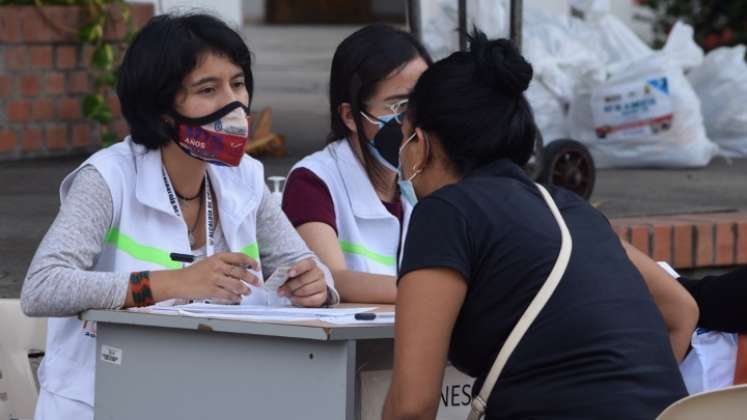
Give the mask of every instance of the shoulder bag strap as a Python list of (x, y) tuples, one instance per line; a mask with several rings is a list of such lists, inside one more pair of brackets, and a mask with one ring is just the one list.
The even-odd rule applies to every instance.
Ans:
[(566, 269), (571, 255), (572, 247), (572, 241), (570, 233), (558, 208), (546, 189), (540, 185), (536, 184), (543, 197), (560, 227), (561, 237), (561, 244), (560, 251), (554, 266), (545, 282), (527, 308), (509, 335), (494, 362), (477, 397), (473, 399), (470, 412), (467, 418), (469, 420), (479, 420), (485, 412), (488, 399), (501, 372), (515, 348), (554, 292)]

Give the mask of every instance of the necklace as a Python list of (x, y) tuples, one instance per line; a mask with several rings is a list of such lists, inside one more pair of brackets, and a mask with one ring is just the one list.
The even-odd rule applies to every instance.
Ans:
[(202, 213), (203, 203), (204, 200), (200, 199), (199, 206), (195, 220), (191, 227), (188, 230), (188, 238), (191, 248), (196, 244), (196, 239), (194, 234), (197, 228), (201, 213)]
[[(174, 187), (174, 192), (178, 199), (181, 205), (186, 208), (191, 206), (191, 202), (197, 199), (201, 198), (203, 193), (205, 184), (204, 179), (197, 194), (192, 197), (185, 197), (181, 195), (177, 192)], [(200, 200), (200, 206), (202, 203)]]

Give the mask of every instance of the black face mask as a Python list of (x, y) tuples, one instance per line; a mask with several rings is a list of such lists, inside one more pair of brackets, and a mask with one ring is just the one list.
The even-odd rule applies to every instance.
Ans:
[(380, 129), (373, 139), (368, 143), (369, 148), (376, 159), (386, 167), (396, 173), (399, 162), (399, 150), (402, 140), (401, 124), (392, 116), (390, 120), (386, 121), (377, 118)]

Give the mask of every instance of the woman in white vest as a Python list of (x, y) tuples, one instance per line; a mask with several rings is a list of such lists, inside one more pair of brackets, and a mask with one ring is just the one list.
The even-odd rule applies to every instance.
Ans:
[(395, 278), (401, 239), (406, 229), (412, 207), (401, 199), (396, 183), (397, 150), (401, 141), (400, 118), (407, 105), (407, 96), (420, 75), (430, 63), (428, 53), (410, 34), (386, 25), (375, 24), (365, 27), (350, 35), (338, 47), (332, 60), (329, 95), (331, 119), (331, 131), (326, 148), (303, 159), (292, 168), (284, 191), (283, 210), (308, 245), (331, 270), (343, 301), (358, 302), (393, 303), (396, 296)]
[[(242, 153), (249, 134), (248, 108), (252, 91), (251, 54), (239, 35), (220, 20), (206, 15), (197, 14), (178, 16), (163, 15), (153, 18), (136, 36), (126, 54), (121, 67), (117, 88), (122, 110), (132, 133), (124, 141), (97, 152), (64, 180), (60, 190), (61, 208), (31, 263), (21, 296), (22, 309), (30, 316), (49, 316), (47, 350), (39, 374), (41, 389), (35, 417), (39, 419), (93, 419), (96, 326), (79, 321), (76, 314), (86, 309), (143, 306), (170, 299), (215, 299), (237, 304), (259, 282), (252, 272), (268, 275), (277, 267), (290, 267), (289, 280), (278, 292), (300, 306), (318, 306), (339, 301), (330, 274), (313, 256), (274, 201), (264, 183), (263, 165)], [(183, 269), (184, 258), (196, 261)]]

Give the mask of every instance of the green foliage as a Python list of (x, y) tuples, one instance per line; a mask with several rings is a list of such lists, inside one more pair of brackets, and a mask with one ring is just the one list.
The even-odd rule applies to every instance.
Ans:
[[(0, 5), (25, 5), (41, 7), (48, 5), (79, 6), (85, 11), (85, 23), (76, 30), (81, 44), (92, 46), (91, 68), (95, 77), (94, 91), (83, 98), (82, 110), (85, 117), (95, 121), (101, 125), (101, 135), (102, 145), (106, 147), (114, 143), (117, 138), (113, 125), (113, 114), (105, 99), (107, 91), (113, 89), (117, 82), (116, 67), (119, 57), (133, 37), (135, 33), (130, 10), (125, 0), (0, 0)], [(107, 24), (122, 21), (126, 26), (127, 31), (123, 40), (110, 40), (103, 38)]]
[(680, 19), (693, 26), (695, 31), (695, 39), (704, 49), (709, 50), (722, 46), (742, 44), (747, 43), (747, 0), (637, 0), (637, 3), (654, 11), (656, 16), (654, 28), (657, 43), (662, 45), (674, 23)]

